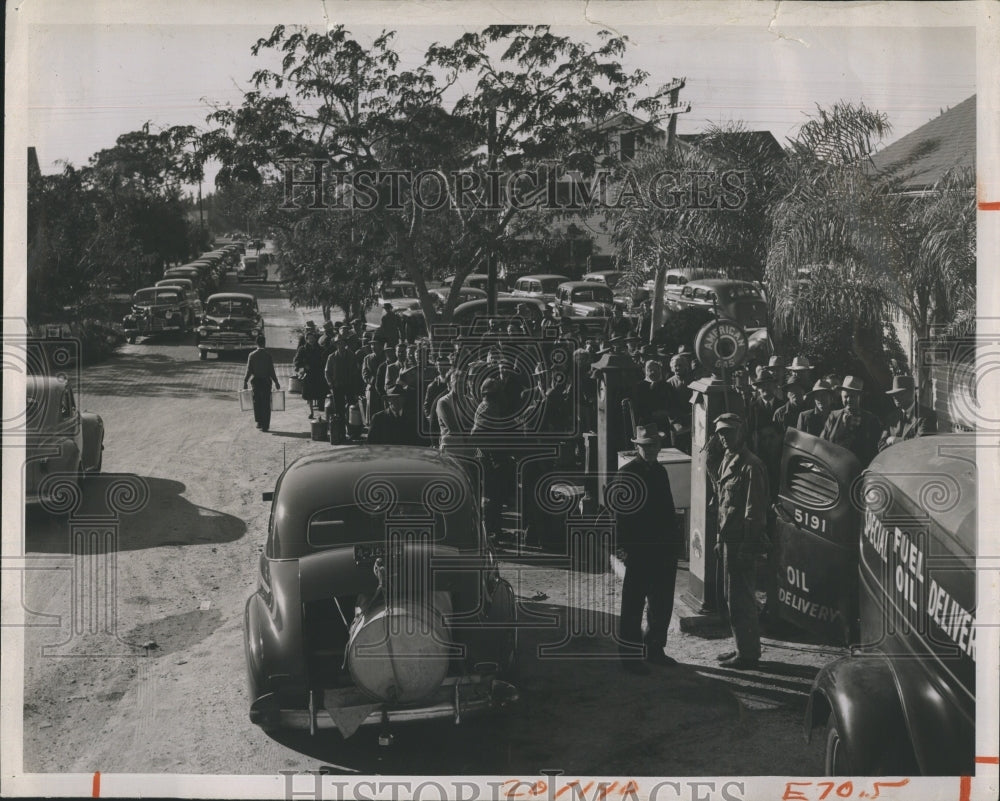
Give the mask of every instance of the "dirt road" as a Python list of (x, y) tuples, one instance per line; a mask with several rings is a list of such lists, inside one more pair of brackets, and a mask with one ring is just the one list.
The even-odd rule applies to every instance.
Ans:
[[(687, 775), (814, 774), (822, 769), (818, 747), (802, 743), (801, 718), (808, 681), (823, 658), (814, 650), (770, 644), (758, 673), (743, 676), (716, 668), (713, 657), (725, 644), (672, 632), (670, 648), (683, 666), (638, 677), (621, 672), (606, 631), (613, 625), (618, 586), (612, 573), (595, 576), (510, 562), (503, 565), (528, 613), (548, 624), (524, 632), (520, 704), (500, 717), (398, 728), (394, 747), (380, 749), (367, 729), (346, 743), (335, 733), (270, 737), (248, 722), (242, 634), (243, 605), (252, 591), (269, 510), (260, 493), (272, 490), (283, 465), (300, 455), (332, 447), (309, 439), (305, 402), (289, 394), (287, 411), (274, 413), (270, 434), (260, 433), (236, 402), (245, 364), (244, 359), (200, 361), (192, 340), (162, 338), (126, 346), (110, 362), (85, 370), (79, 393), (83, 407), (102, 414), (107, 428), (104, 476), (87, 482), (83, 504), (70, 516), (52, 517), (30, 509), (25, 518), (25, 553), (39, 569), (26, 571), (24, 605), (30, 612), (25, 637), (24, 706), (24, 770), (30, 772), (104, 772), (258, 774), (321, 768), (351, 773), (536, 775), (549, 767), (575, 774)], [(305, 321), (273, 284), (249, 289), (259, 297), (281, 382), (287, 388), (295, 329)], [(140, 479), (139, 508), (111, 522), (84, 518), (106, 514), (107, 496), (118, 474)], [(536, 646), (559, 643), (582, 607), (590, 608), (592, 629), (542, 660)], [(107, 548), (88, 538), (93, 530), (103, 531)], [(549, 597), (529, 602), (540, 591)]]

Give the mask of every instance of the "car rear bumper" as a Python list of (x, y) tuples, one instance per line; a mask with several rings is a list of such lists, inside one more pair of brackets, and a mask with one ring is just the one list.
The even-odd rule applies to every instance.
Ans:
[(450, 718), (459, 724), (463, 716), (479, 713), (491, 708), (500, 708), (518, 700), (518, 690), (511, 684), (491, 676), (474, 675), (470, 676), (448, 676), (432, 697), (417, 705), (398, 707), (369, 698), (353, 688), (316, 690), (309, 692), (309, 708), (282, 708), (275, 694), (271, 693), (261, 696), (251, 706), (250, 721), (267, 728), (306, 729), (310, 731), (338, 729), (344, 737), (349, 737), (361, 726)]

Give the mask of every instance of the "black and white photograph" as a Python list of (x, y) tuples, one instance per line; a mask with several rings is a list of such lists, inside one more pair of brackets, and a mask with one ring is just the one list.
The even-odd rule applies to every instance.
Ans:
[(998, 778), (1000, 319), (1000, 27), (997, 3), (552, 2), (37, 2), (7, 4), (3, 354), (2, 779), (4, 796), (649, 801), (997, 798)]

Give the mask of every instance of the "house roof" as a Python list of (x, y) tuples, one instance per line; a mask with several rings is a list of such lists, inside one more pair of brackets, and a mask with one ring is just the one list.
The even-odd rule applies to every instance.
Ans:
[(957, 167), (975, 168), (976, 146), (976, 97), (974, 95), (957, 105), (873, 155), (872, 160), (878, 171), (900, 171), (904, 177), (904, 188), (909, 191), (919, 191), (931, 188), (951, 169)]
[[(738, 131), (720, 134), (724, 138), (731, 138), (735, 140), (739, 138), (745, 138), (751, 143), (762, 151), (776, 158), (784, 157), (785, 153), (780, 144), (769, 130), (759, 130), (755, 131)], [(707, 135), (702, 133), (694, 134), (678, 134), (678, 141), (695, 146)]]

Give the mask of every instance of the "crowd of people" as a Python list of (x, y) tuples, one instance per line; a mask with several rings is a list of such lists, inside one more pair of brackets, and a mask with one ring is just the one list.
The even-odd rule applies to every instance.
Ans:
[[(622, 431), (631, 433), (636, 457), (611, 481), (637, 480), (644, 484), (645, 507), (615, 514), (619, 552), (626, 565), (620, 624), (623, 663), (629, 670), (648, 670), (624, 652), (661, 664), (674, 663), (663, 651), (673, 604), (673, 583), (684, 542), (675, 517), (666, 472), (656, 459), (663, 446), (691, 454), (692, 382), (705, 375), (687, 344), (674, 349), (648, 343), (618, 314), (603, 327), (591, 328), (546, 313), (536, 325), (525, 317), (490, 318), (464, 335), (442, 340), (405, 341), (406, 327), (389, 306), (377, 330), (366, 330), (365, 321), (307, 323), (293, 361), (311, 420), (323, 416), (340, 441), (348, 436), (348, 420), (360, 419), (368, 444), (435, 447), (459, 460), (479, 494), (487, 533), (504, 539), (503, 512), (519, 503), (525, 545), (543, 545), (548, 521), (539, 505), (519, 499), (518, 479), (526, 490), (556, 464), (583, 466), (582, 432), (597, 430), (597, 382), (593, 367), (606, 355), (615, 354), (624, 382)], [(720, 655), (723, 666), (739, 669), (755, 667), (761, 653), (754, 588), (757, 562), (768, 557), (785, 431), (792, 427), (847, 448), (863, 467), (884, 447), (936, 431), (936, 415), (916, 402), (913, 378), (897, 374), (888, 393), (894, 408), (881, 418), (866, 408), (865, 384), (860, 376), (816, 375), (807, 357), (797, 355), (788, 363), (774, 355), (764, 364), (747, 365), (727, 376), (734, 390), (742, 395), (744, 414), (726, 413), (714, 421), (709, 464), (719, 515), (718, 555), (724, 566), (725, 593), (737, 649)], [(263, 409), (276, 378), (270, 357), (261, 345), (249, 358), (246, 379), (253, 381), (258, 427), (267, 430), (270, 412)], [(642, 614), (648, 604), (646, 636), (640, 637)]]

